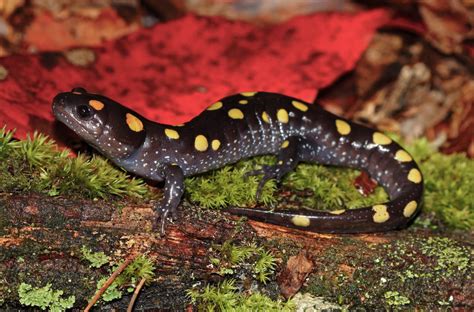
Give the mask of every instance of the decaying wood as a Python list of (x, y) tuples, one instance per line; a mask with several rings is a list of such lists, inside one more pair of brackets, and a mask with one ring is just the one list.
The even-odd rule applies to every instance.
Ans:
[[(20, 308), (15, 290), (21, 281), (41, 286), (52, 282), (55, 288), (76, 296), (76, 306), (85, 307), (95, 292), (97, 280), (110, 274), (107, 270), (90, 268), (88, 262), (82, 258), (80, 250), (83, 245), (95, 251), (102, 251), (117, 263), (134, 254), (144, 254), (155, 262), (155, 282), (143, 288), (134, 307), (138, 309), (185, 309), (189, 302), (186, 292), (193, 284), (213, 282), (218, 275), (217, 269), (209, 261), (212, 248), (227, 241), (239, 242), (252, 241), (268, 245), (275, 255), (280, 255), (276, 275), (264, 287), (276, 289), (288, 298), (304, 285), (309, 274), (323, 274), (324, 270), (321, 260), (329, 250), (338, 250), (349, 259), (356, 253), (364, 252), (366, 247), (415, 236), (432, 235), (405, 231), (371, 235), (325, 235), (305, 232), (253, 221), (241, 222), (235, 217), (224, 212), (202, 211), (193, 207), (182, 207), (179, 220), (168, 224), (166, 236), (162, 237), (151, 228), (154, 213), (151, 204), (97, 201), (47, 197), (38, 195), (26, 196), (2, 194), (0, 198), (0, 217), (2, 228), (0, 235), (0, 248), (1, 252), (0, 271), (3, 275), (3, 282), (11, 286), (12, 292), (5, 302), (7, 307)], [(112, 304), (98, 303), (104, 309), (116, 308), (125, 311), (132, 293)], [(339, 267), (341, 274), (351, 276), (357, 268), (348, 263)], [(349, 239), (359, 242), (365, 248), (343, 245)], [(469, 290), (460, 289), (463, 294)]]

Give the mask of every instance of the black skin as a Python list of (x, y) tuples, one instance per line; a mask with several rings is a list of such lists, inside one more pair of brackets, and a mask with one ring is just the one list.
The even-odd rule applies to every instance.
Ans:
[(391, 201), (376, 206), (336, 212), (301, 210), (274, 211), (235, 207), (226, 209), (232, 213), (267, 222), (310, 231), (330, 233), (357, 233), (386, 231), (406, 227), (420, 209), (423, 186), (422, 176), (417, 165), (399, 145), (375, 130), (356, 124), (325, 111), (319, 105), (307, 103), (285, 95), (263, 92), (243, 93), (223, 98), (184, 125), (173, 126), (152, 122), (109, 98), (88, 92), (82, 88), (76, 88), (71, 91), (58, 94), (53, 101), (53, 112), (57, 119), (62, 122), (114, 163), (132, 173), (154, 181), (165, 181), (164, 198), (156, 207), (161, 219), (160, 229), (163, 234), (167, 217), (177, 218), (177, 209), (184, 191), (184, 177), (212, 170), (248, 157), (265, 154), (277, 155), (277, 164), (265, 166), (247, 174), (263, 176), (257, 190), (257, 199), (265, 183), (271, 179), (281, 180), (284, 175), (293, 170), (299, 162), (310, 162), (355, 168), (367, 171), (389, 194)]

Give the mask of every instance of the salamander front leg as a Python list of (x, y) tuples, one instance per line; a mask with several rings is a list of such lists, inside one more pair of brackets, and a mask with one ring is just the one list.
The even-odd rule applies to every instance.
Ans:
[(154, 225), (155, 229), (157, 226), (158, 219), (161, 219), (160, 230), (161, 235), (165, 235), (165, 226), (167, 218), (170, 213), (173, 220), (177, 218), (177, 208), (181, 200), (181, 198), (184, 192), (184, 175), (182, 170), (179, 166), (175, 165), (166, 164), (162, 169), (162, 174), (165, 180), (164, 194), (164, 198), (160, 203), (155, 206), (156, 211), (160, 214)]
[(302, 138), (298, 137), (290, 137), (282, 143), (278, 154), (277, 165), (265, 165), (260, 169), (252, 171), (247, 173), (246, 176), (260, 175), (263, 174), (263, 178), (260, 181), (257, 189), (256, 198), (258, 202), (262, 190), (266, 182), (271, 179), (276, 179), (279, 184), (283, 176), (289, 172), (293, 171), (299, 161), (298, 156), (298, 146), (301, 144)]

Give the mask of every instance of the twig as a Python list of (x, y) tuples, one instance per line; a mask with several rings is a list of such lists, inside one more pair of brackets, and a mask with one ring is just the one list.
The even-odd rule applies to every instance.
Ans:
[(93, 305), (98, 301), (101, 296), (114, 281), (121, 272), (134, 260), (135, 256), (130, 256), (132, 257), (127, 258), (114, 272), (109, 278), (103, 286), (99, 289), (91, 300), (88, 304), (88, 305), (84, 310), (84, 312), (89, 312)]
[(142, 278), (136, 288), (131, 299), (127, 309), (127, 312), (132, 312), (133, 307), (136, 300), (141, 289), (145, 283), (146, 279), (144, 278)]

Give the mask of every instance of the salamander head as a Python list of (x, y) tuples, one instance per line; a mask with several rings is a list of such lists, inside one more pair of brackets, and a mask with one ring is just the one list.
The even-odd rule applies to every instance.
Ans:
[(106, 97), (89, 93), (84, 88), (75, 88), (70, 92), (66, 92), (56, 95), (53, 101), (52, 109), (55, 116), (59, 121), (63, 123), (89, 144), (96, 148), (99, 152), (112, 159), (121, 159), (130, 156), (143, 142), (146, 136), (145, 131), (144, 118), (118, 103)]

